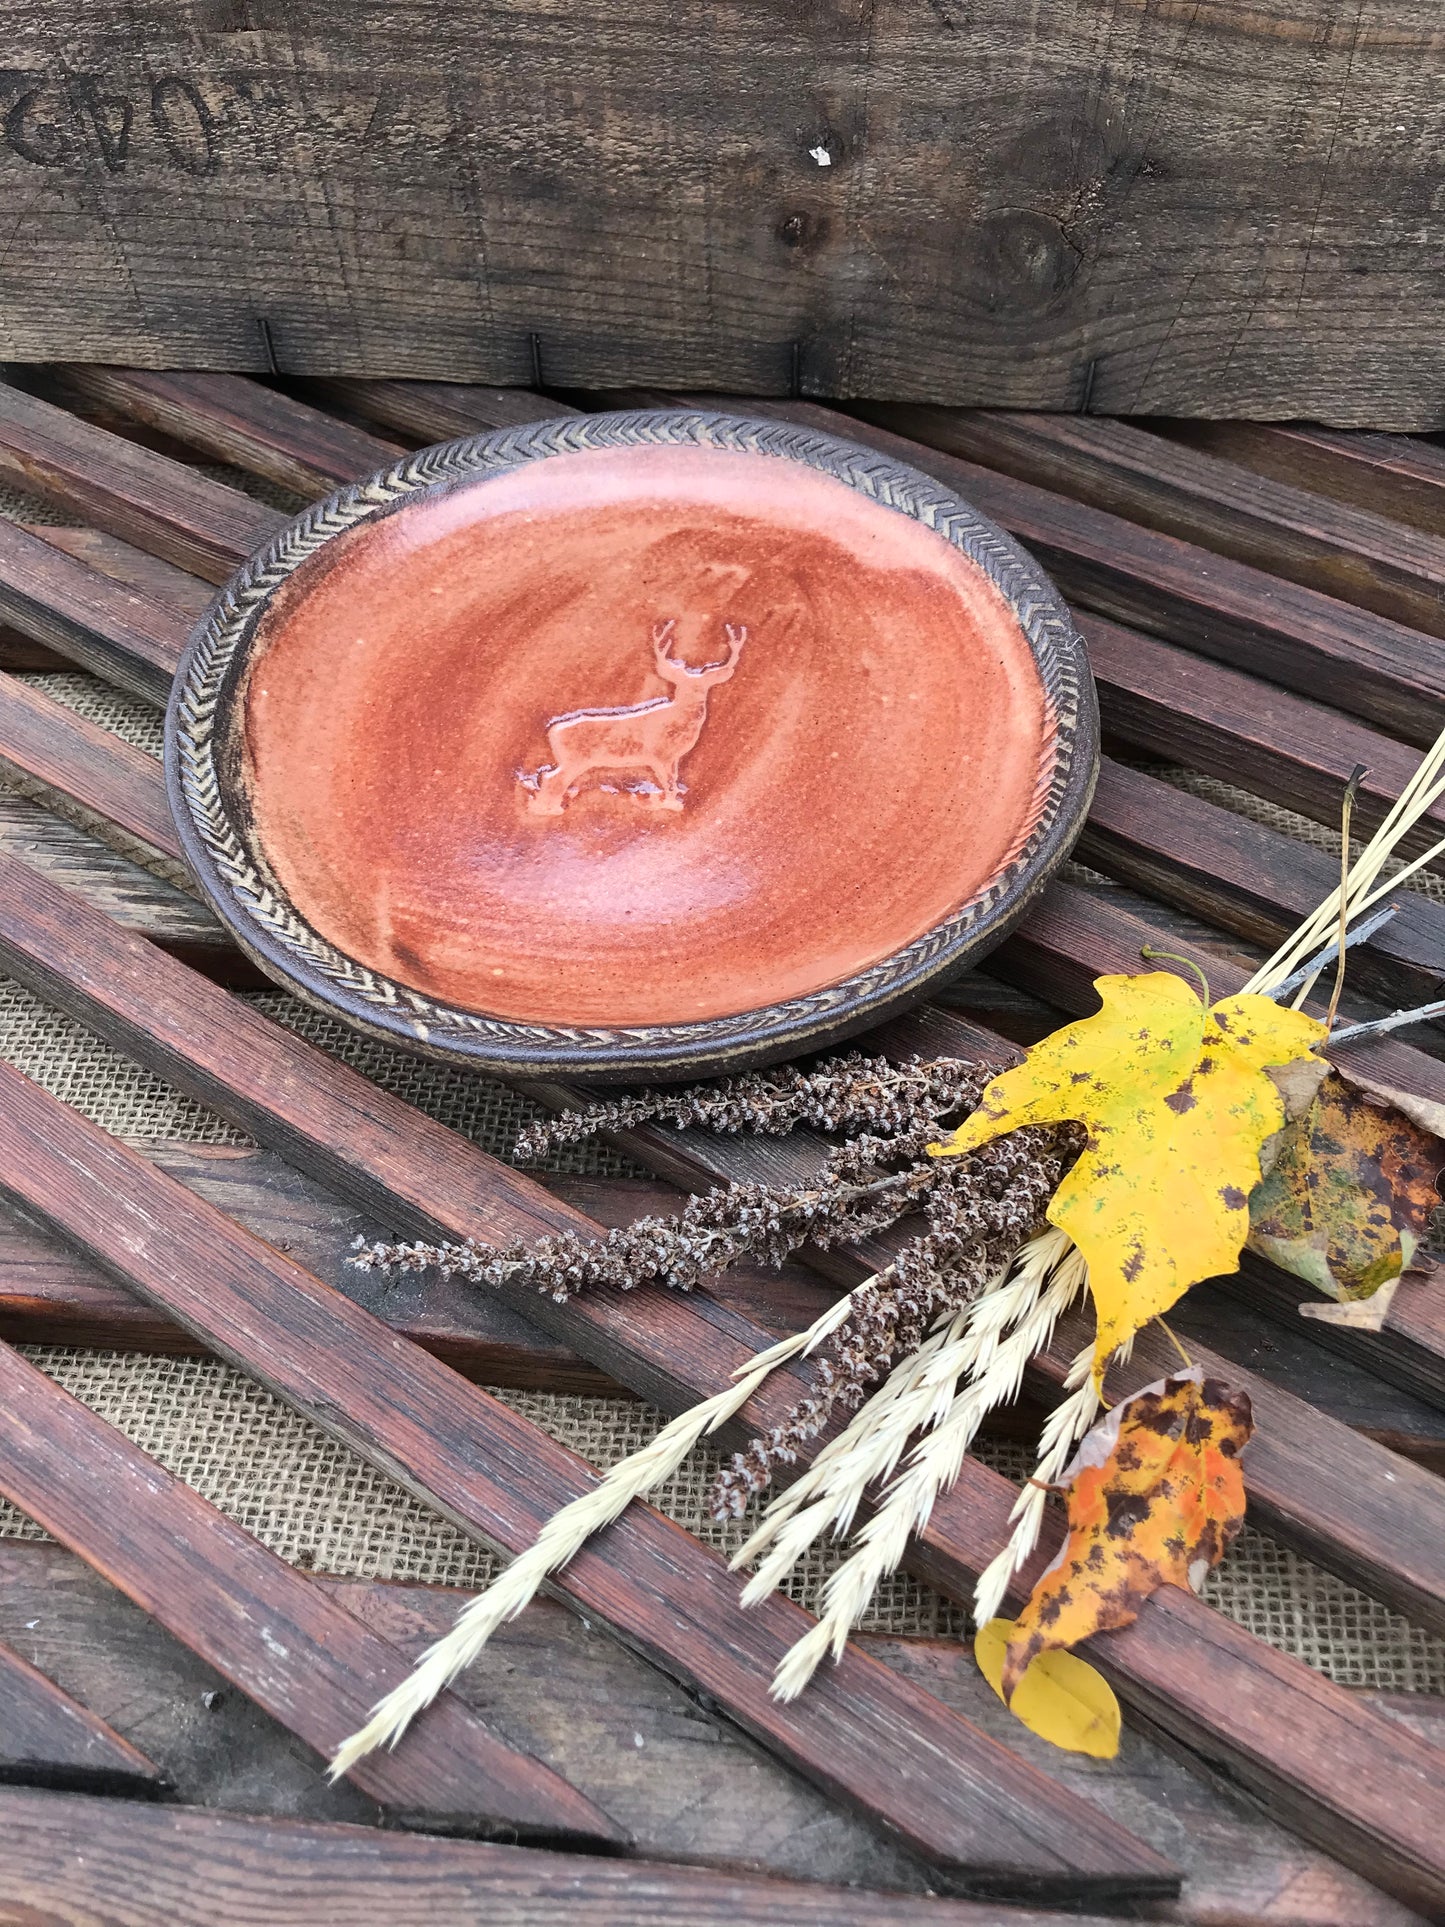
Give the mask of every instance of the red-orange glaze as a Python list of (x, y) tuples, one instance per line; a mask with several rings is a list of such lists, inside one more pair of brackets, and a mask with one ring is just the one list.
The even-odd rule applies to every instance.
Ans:
[[(796, 463), (692, 447), (645, 447), (561, 455), (424, 498), (343, 534), (294, 574), (265, 613), (244, 695), (246, 779), (261, 847), (300, 914), (351, 957), (434, 998), (509, 1019), (623, 1025), (703, 1019), (753, 1009), (833, 983), (908, 943), (977, 893), (1027, 832), (1053, 749), (1042, 689), (1025, 639), (1002, 596), (954, 547), (918, 523)], [(560, 729), (557, 723), (598, 708), (637, 713)], [(732, 667), (690, 683), (683, 670)]]

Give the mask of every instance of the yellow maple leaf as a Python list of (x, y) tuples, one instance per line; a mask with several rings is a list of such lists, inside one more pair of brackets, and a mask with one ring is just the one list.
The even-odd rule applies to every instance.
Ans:
[(1107, 1681), (1095, 1668), (1069, 1651), (1041, 1650), (1030, 1662), (1008, 1698), (1003, 1691), (1003, 1674), (1013, 1621), (997, 1617), (978, 1629), (973, 1647), (979, 1668), (997, 1695), (1030, 1731), (1060, 1748), (1106, 1759), (1117, 1757), (1122, 1722), (1118, 1701)]
[(1101, 1011), (1050, 1034), (986, 1088), (979, 1107), (934, 1153), (958, 1156), (1025, 1124), (1076, 1121), (1089, 1132), (1086, 1147), (1057, 1190), (1046, 1216), (1073, 1239), (1087, 1261), (1097, 1316), (1096, 1379), (1119, 1344), (1201, 1279), (1235, 1270), (1249, 1230), (1248, 1196), (1260, 1177), (1260, 1148), (1285, 1122), (1285, 1107), (1267, 1068), (1303, 1059), (1326, 1032), (1323, 1023), (1258, 995), (1241, 993), (1207, 1008), (1185, 980), (1170, 971), (1096, 979)]

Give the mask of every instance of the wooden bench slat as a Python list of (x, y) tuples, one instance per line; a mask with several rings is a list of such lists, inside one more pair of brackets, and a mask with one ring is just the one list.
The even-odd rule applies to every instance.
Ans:
[[(1338, 885), (1340, 859), (1106, 757), (1077, 854), (1089, 865), (1271, 951)], [(1434, 996), (1445, 969), (1445, 905), (1402, 888), (1393, 920), (1349, 953), (1347, 982), (1400, 1007), (1412, 1007)]]
[(337, 485), (390, 466), (405, 449), (244, 376), (220, 373), (160, 372), (99, 365), (65, 364), (59, 371), (67, 388), (105, 404), (223, 462), (236, 465), (308, 497), (329, 494)]
[[(370, 1091), (363, 1117), (398, 1119), (388, 1132), (377, 1121), (358, 1131), (354, 1075), (335, 1065), (319, 1085), (310, 1068), (309, 1048), (285, 1034), (266, 1037), (260, 1020), (214, 991), (180, 982), (178, 969), (79, 906), (44, 905), (59, 893), (14, 874), (9, 889), (0, 867), (0, 953), (9, 967), (125, 1049), (139, 1049), (180, 1083), (228, 1110), (300, 1163), (373, 1210), (388, 1209), (401, 1229), (495, 1239), (508, 1234), (509, 1220), (498, 1220), (489, 1161), (472, 1146), (454, 1151), (450, 1165), (437, 1165), (428, 1153), (430, 1126), (403, 1107)], [(530, 1314), (636, 1390), (674, 1410), (720, 1383), (769, 1336), (705, 1294), (584, 1294), (560, 1308), (543, 1297), (526, 1301)], [(1310, 1753), (1289, 1751), (1262, 1760), (1256, 1742), (1241, 1735), (1238, 1715), (1184, 1684), (1179, 1707), (1150, 1716), (1211, 1751), (1245, 1746), (1252, 1781), (1268, 1798), (1278, 1776), (1280, 1799), (1313, 1840), (1333, 1840), (1336, 1790)], [(734, 1437), (779, 1421), (808, 1380), (786, 1370), (776, 1374), (743, 1414)], [(982, 1538), (936, 1546), (929, 1530), (929, 1560), (953, 1560), (953, 1595), (968, 1596), (967, 1559), (976, 1573), (997, 1548)], [(1295, 1690), (1314, 1696), (1315, 1684), (1302, 1666), (1297, 1679), (1270, 1654), (1259, 1659), (1279, 1711)], [(277, 1101), (284, 1092), (304, 1097), (305, 1123), (298, 1131), (294, 1101)], [(1197, 1630), (1179, 1660), (1185, 1671), (1197, 1664)], [(1002, 1512), (1012, 1500), (1007, 1481), (997, 1480)], [(677, 1133), (657, 1133), (681, 1156)], [(1127, 1661), (1118, 1677), (1127, 1698)], [(338, 1092), (322, 1105), (317, 1090)]]
[(190, 619), (173, 607), (158, 603), (139, 589), (118, 583), (18, 525), (0, 518), (0, 615), (17, 630), (97, 675), (153, 702), (164, 704), (191, 625)]
[(902, 435), (1186, 541), (1434, 635), (1445, 636), (1445, 542), (1366, 510), (1349, 507), (1122, 421), (1099, 417), (935, 408), (917, 404), (867, 405), (866, 416)]
[(1445, 535), (1445, 448), (1421, 438), (1362, 430), (1343, 431), (1306, 423), (1260, 423), (1244, 421), (1192, 422), (1170, 419), (1156, 424), (1173, 439), (1211, 452), (1292, 485), (1438, 535)]
[[(1057, 1916), (1025, 1908), (1002, 1914), (995, 1904), (883, 1893), (666, 1863), (616, 1860), (399, 1834), (344, 1824), (279, 1820), (182, 1807), (159, 1808), (18, 1790), (0, 1792), (0, 1826), (15, 1849), (7, 1852), (5, 1886), (25, 1921), (104, 1920), (115, 1927), (144, 1927), (161, 1918), (174, 1927), (251, 1927), (261, 1919), (281, 1927), (389, 1920), (401, 1927), (441, 1927), (441, 1922), (485, 1921), (488, 1927), (533, 1927), (564, 1920), (574, 1927), (640, 1927), (640, 1922), (684, 1922), (693, 1927), (957, 1927), (1056, 1927)], [(1078, 1927), (1110, 1927), (1097, 1915), (1070, 1915)]]
[[(595, 1487), (600, 1475), (538, 1427), (459, 1377), (4, 1064), (0, 1066), (0, 1188), (231, 1361), (470, 1533), (514, 1552), (529, 1544), (556, 1507)], [(555, 1576), (553, 1588), (722, 1710), (825, 1789), (867, 1813), (929, 1860), (994, 1891), (1074, 1896), (1175, 1891), (1178, 1879), (1158, 1856), (975, 1728), (853, 1648), (792, 1706), (781, 1706), (767, 1690), (777, 1663), (811, 1621), (781, 1597), (745, 1614), (724, 1562), (652, 1509), (635, 1505)]]
[(110, 827), (179, 862), (184, 859), (166, 797), (161, 767), (154, 758), (33, 687), (9, 675), (0, 675), (0, 776), (24, 790), (43, 789), (60, 793), (102, 836)]
[[(0, 1343), (0, 1491), (325, 1759), (362, 1723), (379, 1697), (408, 1677), (411, 1663), (299, 1572), (271, 1552), (7, 1345)], [(425, 1715), (412, 1742), (361, 1761), (349, 1776), (397, 1819), (444, 1830), (515, 1833), (606, 1846), (623, 1845), (624, 1831), (557, 1774), (493, 1734), (454, 1695), (443, 1694)]]
[(414, 447), (456, 439), (498, 428), (522, 426), (537, 420), (565, 417), (583, 412), (569, 403), (527, 391), (439, 381), (324, 378), (298, 384), (304, 392), (333, 403), (404, 436)]
[[(1418, 766), (1419, 752), (1339, 712), (1193, 653), (1087, 613), (1079, 617), (1095, 674), (1105, 736), (1236, 785), (1337, 829), (1345, 785), (1357, 764), (1366, 766), (1354, 820), (1368, 833), (1377, 827)], [(1407, 854), (1418, 853), (1445, 834), (1445, 805), (1436, 804), (1400, 847)]]
[(161, 1790), (164, 1776), (153, 1761), (11, 1648), (0, 1643), (0, 1782), (24, 1781), (52, 1787), (143, 1796)]
[(284, 514), (162, 455), (78, 419), (65, 410), (9, 385), (0, 384), (0, 469), (16, 486), (74, 511), (99, 528), (137, 544), (213, 582), (224, 582), (240, 560), (264, 545), (288, 519)]

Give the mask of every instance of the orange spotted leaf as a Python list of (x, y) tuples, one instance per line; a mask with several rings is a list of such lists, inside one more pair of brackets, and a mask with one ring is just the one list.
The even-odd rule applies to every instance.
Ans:
[(1245, 1496), (1239, 1455), (1254, 1429), (1249, 1399), (1193, 1366), (1124, 1400), (1086, 1436), (1066, 1473), (1069, 1532), (1059, 1556), (1040, 1579), (1009, 1636), (1001, 1689), (1006, 1702), (1036, 1655), (1133, 1622), (1146, 1599), (1163, 1583), (1198, 1591), (1208, 1571), (1217, 1564), (1243, 1523)]

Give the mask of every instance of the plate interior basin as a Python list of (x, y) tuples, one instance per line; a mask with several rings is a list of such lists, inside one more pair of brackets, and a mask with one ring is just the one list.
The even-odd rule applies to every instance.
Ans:
[(976, 897), (1023, 843), (1044, 804), (1054, 753), (1043, 690), (1027, 641), (1005, 599), (970, 560), (930, 528), (803, 464), (708, 447), (641, 446), (569, 452), (418, 496), (335, 537), (285, 581), (263, 611), (243, 684), (241, 778), (259, 849), (292, 903), (313, 929), (358, 961), (441, 1002), (512, 1020), (601, 1027), (686, 1022), (746, 1012), (833, 985), (910, 943)]

